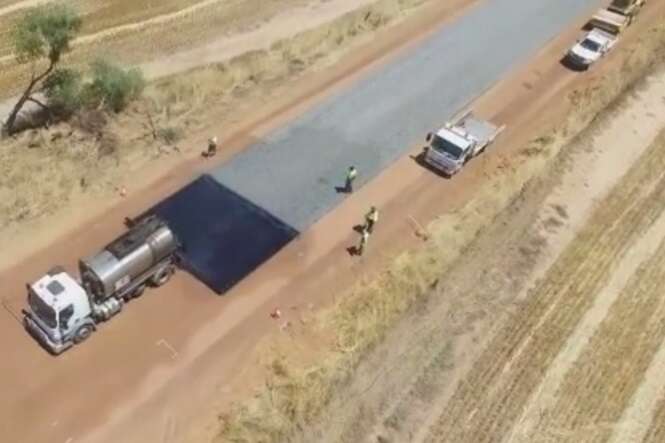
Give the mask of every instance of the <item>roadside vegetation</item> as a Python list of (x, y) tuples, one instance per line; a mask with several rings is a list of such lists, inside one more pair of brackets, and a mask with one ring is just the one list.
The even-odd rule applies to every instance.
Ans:
[[(37, 7), (25, 13), (15, 25), (11, 38), (14, 49), (14, 56), (17, 63), (29, 66), (30, 79), (3, 125), (3, 134), (13, 135), (20, 130), (38, 126), (42, 123), (46, 125), (68, 118), (78, 112), (84, 113), (93, 108), (102, 109), (119, 112), (126, 107), (129, 101), (138, 97), (143, 89), (144, 83), (141, 72), (135, 69), (127, 71), (104, 60), (97, 60), (91, 63), (89, 75), (70, 67), (63, 67), (62, 62), (66, 54), (70, 51), (72, 42), (80, 30), (84, 20), (77, 11), (65, 5), (56, 4)], [(21, 118), (27, 102), (38, 105), (38, 111), (29, 111)]]
[(641, 79), (663, 65), (665, 58), (665, 26), (661, 24), (646, 30), (635, 43), (621, 48), (623, 60), (621, 68), (596, 79), (591, 86), (568, 95), (570, 112), (566, 120), (551, 131), (535, 139), (521, 150), (522, 154), (514, 173), (495, 175), (472, 203), (455, 213), (444, 216), (428, 225), (425, 246), (395, 257), (389, 267), (372, 281), (361, 283), (339, 298), (337, 304), (315, 321), (305, 326), (304, 335), (321, 334), (321, 327), (334, 336), (333, 344), (320, 351), (316, 364), (304, 365), (296, 363), (298, 359), (289, 357), (288, 351), (275, 344), (274, 356), (267, 366), (268, 382), (253, 398), (222, 418), (216, 442), (285, 442), (305, 430), (318, 419), (338, 389), (348, 381), (363, 357), (380, 343), (385, 335), (407, 311), (421, 305), (435, 290), (439, 281), (468, 244), (520, 195), (525, 183), (534, 178), (579, 134), (603, 112), (607, 112)]

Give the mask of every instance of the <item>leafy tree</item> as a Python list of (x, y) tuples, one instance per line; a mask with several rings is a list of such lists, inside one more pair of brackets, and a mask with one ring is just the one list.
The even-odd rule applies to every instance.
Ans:
[(130, 101), (138, 97), (145, 87), (145, 81), (141, 71), (136, 68), (126, 70), (106, 60), (100, 59), (91, 64), (91, 82), (87, 84), (83, 93), (85, 100), (89, 105), (96, 106), (103, 106), (115, 112), (119, 112), (125, 108)]
[(57, 112), (68, 116), (77, 110), (82, 106), (82, 85), (81, 74), (75, 70), (63, 68), (58, 68), (51, 73), (43, 82), (43, 91), (47, 99), (48, 106)]
[[(65, 5), (47, 5), (30, 10), (16, 25), (12, 33), (12, 38), (16, 60), (22, 64), (31, 64), (31, 75), (29, 83), (17, 102), (4, 125), (3, 130), (10, 134), (14, 132), (17, 116), (27, 101), (31, 101), (48, 110), (47, 106), (37, 99), (33, 95), (43, 81), (53, 73), (64, 54), (69, 51), (71, 42), (80, 30), (82, 23), (81, 17), (76, 11)], [(38, 73), (38, 67), (43, 66), (46, 61), (46, 68)]]

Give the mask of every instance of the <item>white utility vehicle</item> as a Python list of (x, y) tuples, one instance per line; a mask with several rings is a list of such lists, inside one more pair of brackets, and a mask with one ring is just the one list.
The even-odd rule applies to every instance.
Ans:
[(618, 40), (617, 36), (599, 29), (592, 29), (567, 52), (566, 59), (570, 65), (579, 68), (586, 69), (605, 55), (614, 47)]
[(24, 310), (24, 324), (28, 332), (53, 354), (59, 354), (73, 345), (81, 342), (90, 336), (99, 322), (108, 320), (122, 309), (124, 303), (141, 295), (146, 285), (161, 286), (167, 282), (175, 270), (176, 253), (179, 248), (179, 243), (170, 229), (162, 220), (152, 216), (135, 223), (129, 231), (105, 247), (101, 252), (86, 260), (79, 260), (80, 281), (71, 276), (62, 267), (56, 267), (27, 287), (28, 293), (28, 310)]
[(609, 7), (607, 9), (612, 12), (618, 13), (631, 18), (636, 16), (644, 6), (646, 4), (646, 0), (613, 0)]
[(504, 126), (497, 126), (487, 121), (475, 118), (472, 111), (468, 111), (459, 118), (447, 123), (435, 133), (429, 133), (426, 140), (430, 144), (425, 148), (423, 159), (429, 165), (449, 176), (456, 174), (468, 160), (484, 151), (506, 127)]
[(601, 29), (607, 32), (617, 35), (627, 28), (632, 22), (632, 16), (628, 16), (606, 9), (601, 9), (595, 14), (587, 24), (588, 28), (594, 28)]

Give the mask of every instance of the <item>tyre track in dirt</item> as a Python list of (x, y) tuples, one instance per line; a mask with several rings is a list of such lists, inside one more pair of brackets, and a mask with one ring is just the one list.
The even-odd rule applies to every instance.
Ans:
[(15, 2), (15, 3), (0, 7), (0, 17), (6, 15), (10, 14), (23, 9), (26, 9), (41, 5), (55, 0), (25, 0), (23, 1)]
[[(91, 34), (80, 36), (74, 40), (72, 46), (79, 46), (93, 43), (116, 35), (121, 33), (136, 32), (143, 30), (149, 27), (167, 24), (220, 2), (222, 0), (202, 0), (201, 2), (193, 4), (180, 10), (155, 16), (148, 19), (132, 23), (128, 23), (99, 31)], [(0, 57), (0, 64), (8, 63), (15, 59), (14, 54)]]
[(646, 431), (644, 438), (642, 440), (643, 443), (660, 443), (665, 441), (665, 395), (658, 402), (650, 425)]
[(648, 260), (642, 263), (632, 277), (573, 367), (567, 374), (555, 402), (550, 410), (543, 411), (537, 433), (526, 436), (526, 441), (533, 441), (548, 435), (560, 441), (605, 441), (612, 436), (614, 429), (633, 394), (638, 388), (651, 361), (665, 337), (665, 325), (660, 321), (665, 313), (665, 302), (657, 288), (665, 284), (665, 244), (661, 241), (656, 254)]
[[(653, 358), (644, 376), (644, 380), (632, 397), (630, 405), (623, 413), (620, 420), (615, 428), (615, 432), (612, 436), (611, 443), (622, 443), (628, 441), (641, 441), (647, 436), (655, 414), (659, 409), (659, 402), (665, 395), (665, 386), (662, 382), (662, 374), (665, 373), (665, 346), (661, 346)], [(664, 419), (661, 415), (660, 422), (662, 425)]]
[(557, 261), (545, 279), (501, 331), (496, 335), (452, 398), (448, 408), (433, 429), (428, 441), (500, 441), (539, 382), (542, 375), (591, 304), (597, 292), (633, 241), (652, 224), (664, 208), (665, 184), (662, 171), (665, 164), (665, 151), (651, 148), (600, 208), (591, 216), (591, 222)]

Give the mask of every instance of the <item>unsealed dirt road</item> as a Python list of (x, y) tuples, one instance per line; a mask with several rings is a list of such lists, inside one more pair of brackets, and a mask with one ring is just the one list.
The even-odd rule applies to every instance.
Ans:
[[(367, 262), (351, 262), (343, 248), (356, 240), (352, 233), (338, 227), (353, 226), (370, 202), (384, 206), (384, 227), (373, 244), (393, 251), (413, 243), (409, 225), (401, 215), (405, 210), (424, 221), (471, 198), (476, 184), (501, 163), (499, 155), (508, 155), (532, 136), (534, 131), (557, 111), (531, 119), (535, 111), (542, 111), (550, 98), (580, 80), (557, 65), (560, 52), (572, 41), (577, 29), (572, 29), (539, 54), (539, 58), (493, 90), (477, 107), (488, 115), (499, 116), (508, 124), (530, 121), (530, 125), (509, 133), (482, 162), (474, 162), (455, 182), (445, 182), (405, 157), (349, 200), (222, 299), (214, 297), (196, 281), (182, 273), (166, 287), (132, 303), (123, 315), (101, 328), (90, 342), (54, 360), (39, 350), (8, 314), (1, 321), (3, 349), (8, 350), (2, 362), (2, 393), (0, 433), (14, 441), (159, 441), (183, 441), (189, 424), (213, 396), (230, 400), (246, 393), (248, 387), (243, 376), (256, 362), (249, 351), (262, 336), (278, 328), (266, 315), (274, 305), (304, 307), (313, 302), (317, 307), (330, 302), (330, 297), (353, 281), (358, 274), (381, 264), (380, 255), (371, 253)], [(137, 213), (179, 185), (184, 178), (171, 176), (149, 191), (131, 200), (52, 246), (47, 254), (40, 254), (0, 276), (9, 309), (16, 312), (23, 304), (23, 282), (29, 281), (56, 262), (67, 258), (64, 264), (73, 269), (76, 257), (87, 253), (104, 240), (123, 230), (120, 223), (125, 215)], [(539, 87), (524, 87), (522, 83), (535, 77), (543, 79)], [(443, 191), (455, 196), (443, 203), (439, 197)], [(520, 101), (526, 102), (516, 111), (510, 107)]]

